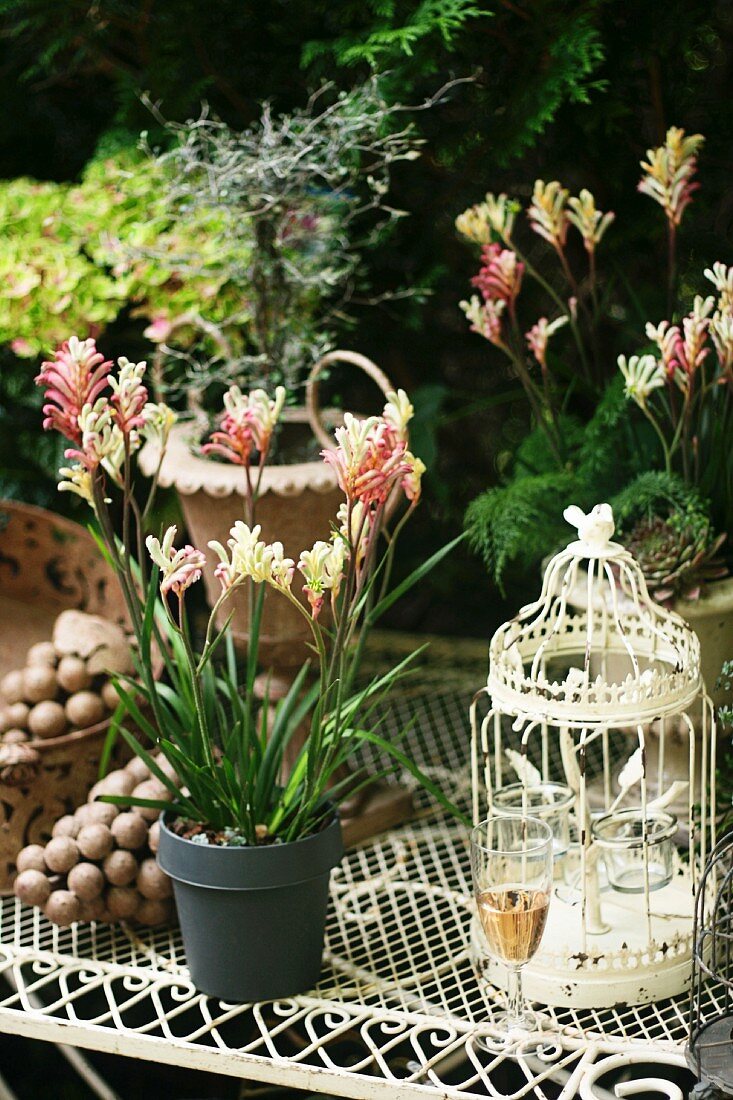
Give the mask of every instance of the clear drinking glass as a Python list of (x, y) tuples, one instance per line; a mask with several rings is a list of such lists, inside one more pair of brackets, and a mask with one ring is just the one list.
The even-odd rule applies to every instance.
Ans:
[(535, 817), (494, 814), (478, 825), (471, 832), (471, 862), (474, 892), (480, 921), (490, 956), (507, 968), (508, 984), (506, 1008), (498, 1017), (498, 1023), (506, 1033), (518, 1029), (529, 1031), (536, 1030), (537, 1020), (524, 1001), (522, 989), (522, 969), (537, 951), (545, 926), (553, 884), (553, 836), (551, 828), (543, 821)]
[[(663, 811), (648, 811), (645, 819), (640, 809), (631, 808), (606, 814), (593, 823), (591, 835), (602, 851), (609, 884), (613, 889), (623, 893), (644, 893), (646, 880), (650, 891), (661, 889), (673, 879), (674, 838), (678, 828), (676, 816)], [(644, 853), (644, 836), (646, 830), (646, 860)]]
[(567, 854), (570, 844), (570, 813), (575, 800), (574, 792), (566, 785), (549, 781), (544, 781), (538, 784), (525, 787), (522, 783), (513, 783), (494, 791), (493, 804), (495, 813), (530, 816), (541, 819), (550, 826), (553, 836), (553, 858), (558, 861)]

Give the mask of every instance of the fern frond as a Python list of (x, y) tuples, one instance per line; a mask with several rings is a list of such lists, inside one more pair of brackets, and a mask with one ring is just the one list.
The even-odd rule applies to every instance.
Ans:
[(469, 543), (482, 557), (492, 577), (503, 593), (503, 578), (507, 564), (511, 562), (522, 572), (528, 572), (540, 562), (543, 556), (561, 544), (567, 530), (561, 514), (569, 503), (585, 504), (576, 476), (569, 472), (553, 472), (520, 477), (506, 485), (490, 489), (470, 503), (463, 522), (469, 534)]
[(635, 478), (610, 500), (616, 522), (617, 531), (627, 530), (640, 519), (650, 520), (655, 516), (666, 517), (676, 512), (690, 519), (709, 519), (709, 504), (695, 488), (685, 484), (679, 476), (661, 471), (646, 471)]

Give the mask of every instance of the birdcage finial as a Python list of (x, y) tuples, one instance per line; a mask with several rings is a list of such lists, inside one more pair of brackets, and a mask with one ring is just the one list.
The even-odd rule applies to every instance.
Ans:
[(571, 525), (577, 528), (580, 542), (589, 553), (594, 556), (601, 553), (609, 547), (610, 541), (615, 529), (615, 525), (612, 510), (608, 503), (596, 504), (588, 514), (584, 513), (578, 506), (572, 505), (566, 508), (563, 514), (566, 521)]

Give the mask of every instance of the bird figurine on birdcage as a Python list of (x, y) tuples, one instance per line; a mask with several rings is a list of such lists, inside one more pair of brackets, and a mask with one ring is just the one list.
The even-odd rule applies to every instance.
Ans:
[[(476, 822), (487, 813), (527, 814), (542, 819), (552, 828), (555, 872), (552, 901), (541, 945), (523, 974), (529, 999), (549, 1005), (596, 1008), (643, 1003), (679, 994), (689, 985), (693, 937), (694, 892), (699, 872), (714, 841), (715, 714), (701, 677), (699, 639), (680, 616), (652, 600), (640, 569), (631, 554), (612, 539), (615, 524), (609, 504), (599, 504), (587, 514), (572, 506), (563, 513), (579, 536), (547, 563), (540, 597), (499, 628), (491, 640), (488, 684), (475, 697), (471, 708), (473, 816)], [(690, 782), (664, 784), (665, 745), (670, 737), (687, 739)], [(504, 985), (504, 969), (485, 955), (476, 921), (471, 937), (475, 958), (494, 985)], [(678, 817), (671, 810), (684, 791), (684, 811)], [(482, 719), (478, 710), (485, 695), (491, 707)], [(652, 765), (646, 748), (653, 738), (656, 751)]]
[(688, 1063), (702, 1082), (733, 1096), (733, 832), (723, 838), (712, 852), (700, 880), (695, 907), (694, 942), (689, 1038), (686, 1054)]

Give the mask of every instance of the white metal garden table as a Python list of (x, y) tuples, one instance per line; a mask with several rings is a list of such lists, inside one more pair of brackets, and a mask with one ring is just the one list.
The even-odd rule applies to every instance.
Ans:
[[(547, 1041), (541, 1056), (494, 1041), (492, 1054), (476, 1044), (479, 1036), (491, 1036), (491, 1008), (500, 995), (478, 980), (468, 955), (470, 881), (465, 830), (425, 804), (413, 823), (350, 851), (333, 878), (324, 970), (318, 988), (310, 994), (272, 1004), (231, 1006), (204, 996), (189, 984), (179, 933), (167, 929), (143, 933), (101, 925), (80, 925), (61, 930), (13, 899), (4, 899), (0, 912), (0, 972), (9, 982), (0, 992), (0, 1031), (300, 1089), (349, 1097), (485, 1097), (604, 1098), (657, 1089), (674, 1100), (682, 1100), (682, 1090), (668, 1078), (670, 1067), (684, 1067), (687, 1000), (597, 1011), (547, 1010)], [(484, 675), (486, 652), (484, 644), (438, 640), (424, 669), (394, 703), (388, 719), (397, 727), (412, 719), (408, 740), (417, 758), (458, 797), (469, 794), (467, 704)], [(603, 1076), (625, 1065), (637, 1066), (639, 1077), (610, 1089)], [(380, 645), (410, 645), (409, 639), (381, 640)]]

